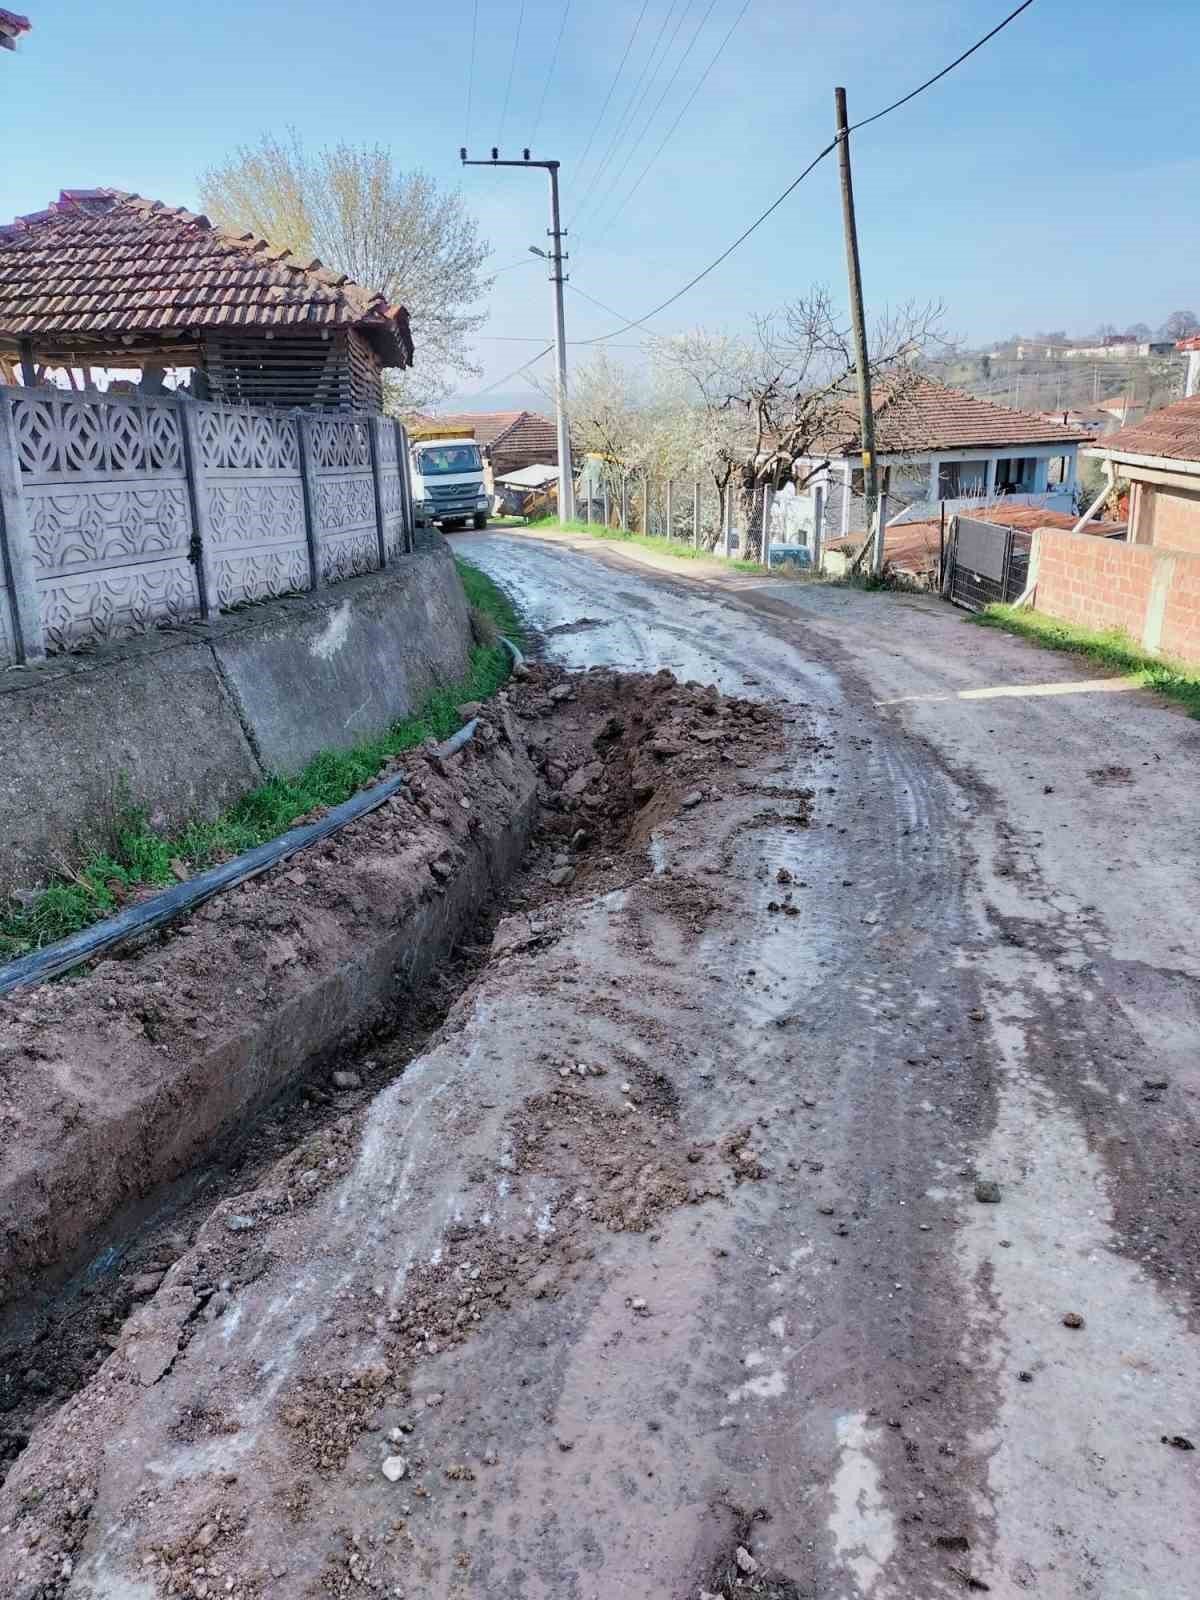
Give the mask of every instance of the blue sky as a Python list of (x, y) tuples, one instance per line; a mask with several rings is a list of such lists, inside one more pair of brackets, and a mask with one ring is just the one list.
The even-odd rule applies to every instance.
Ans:
[[(1200, 188), (1195, 122), (1195, 0), (1094, 0), (1088, 7), (1038, 0), (1024, 15), (942, 84), (855, 138), (853, 156), (867, 302), (942, 298), (951, 329), (973, 340), (1039, 327), (1089, 331), (1099, 322), (1158, 321), (1176, 307), (1200, 308), (1200, 221), (1191, 200)], [(546, 191), (542, 174), (458, 168), (466, 131), (472, 0), (386, 6), (355, 0), (209, 0), (202, 8), (147, 0), (22, 0), (35, 26), (14, 54), (0, 54), (6, 160), (0, 173), (0, 219), (44, 205), (61, 188), (113, 184), (173, 203), (196, 205), (198, 172), (240, 143), (294, 124), (309, 143), (374, 141), (464, 192), (494, 245), (496, 266), (506, 266), (546, 239)], [(730, 242), (832, 135), (833, 85), (845, 84), (854, 121), (928, 76), (1012, 9), (1007, 0), (864, 0), (842, 7), (754, 0), (643, 186), (607, 230), (603, 226), (699, 79), (745, 0), (717, 0), (656, 120), (634, 141), (711, 0), (651, 0), (586, 165), (579, 161), (644, 0), (572, 0), (534, 151), (561, 159), (572, 276), (579, 289), (634, 317), (668, 296)], [(650, 325), (662, 333), (703, 324), (734, 330), (815, 282), (844, 285), (836, 164), (831, 157), (718, 272)], [(502, 378), (550, 336), (551, 299), (543, 268), (532, 259), (497, 277), (478, 354), (486, 383)], [(469, 140), (474, 155), (501, 138), (501, 114), (522, 0), (480, 0)], [(564, 0), (527, 0), (501, 144), (512, 155), (531, 137)], [(568, 337), (584, 338), (615, 326), (602, 310), (571, 293)], [(589, 183), (627, 104), (635, 108), (629, 133), (590, 196)], [(607, 206), (598, 204), (628, 152), (632, 157)], [(651, 52), (656, 39), (666, 66), (656, 78)]]

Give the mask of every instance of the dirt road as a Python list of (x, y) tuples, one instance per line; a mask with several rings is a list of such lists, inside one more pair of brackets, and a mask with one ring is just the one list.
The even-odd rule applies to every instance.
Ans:
[[(672, 672), (776, 707), (771, 724), (667, 690), (655, 758), (688, 774), (624, 853), (596, 840), (539, 868), (436, 1044), (372, 1102), (362, 1124), (221, 1210), (124, 1334), (110, 1362), (32, 1443), (0, 1497), (0, 1564), (21, 1600), (391, 1595), (510, 1600), (699, 1600), (699, 1596), (903, 1600), (962, 1594), (1139, 1600), (1200, 1594), (1200, 1406), (1195, 798), (1200, 728), (1159, 704), (917, 599), (656, 571), (594, 546), (493, 535), (455, 542), (513, 592), (561, 665)], [(589, 704), (586, 681), (536, 726), (578, 719), (557, 794), (584, 794), (592, 753), (619, 735)], [(649, 713), (649, 683), (618, 707), (623, 726)]]

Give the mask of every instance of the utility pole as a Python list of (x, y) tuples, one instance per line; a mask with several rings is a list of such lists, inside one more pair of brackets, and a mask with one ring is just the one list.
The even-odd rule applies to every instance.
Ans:
[(838, 152), (850, 305), (859, 396), (861, 448), (866, 515), (869, 535), (873, 532), (873, 523), (878, 511), (878, 482), (875, 452), (875, 429), (864, 315), (860, 264), (850, 161), (848, 125), (845, 88), (835, 88), (835, 103)]
[(563, 295), (564, 275), (563, 264), (567, 257), (561, 249), (565, 232), (561, 226), (558, 179), (560, 164), (557, 160), (532, 160), (529, 149), (524, 149), (520, 160), (500, 159), (498, 147), (492, 147), (490, 160), (468, 160), (466, 147), (459, 149), (462, 165), (476, 165), (541, 168), (549, 172), (552, 227), (546, 231), (553, 243), (549, 253), (531, 245), (531, 251), (546, 258), (550, 265), (550, 281), (554, 284), (556, 381), (556, 411), (559, 475), (558, 504), (560, 525), (574, 519), (574, 489), (569, 427), (565, 326)]

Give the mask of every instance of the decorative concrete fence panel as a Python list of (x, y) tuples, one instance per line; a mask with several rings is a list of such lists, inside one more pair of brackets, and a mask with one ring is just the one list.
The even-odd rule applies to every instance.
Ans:
[(413, 524), (406, 435), (391, 419), (366, 415), (236, 408), (179, 398), (105, 397), (41, 387), (0, 389), (0, 665), (85, 647), (159, 626), (177, 625), (245, 603), (314, 588), (382, 568), (412, 548)]
[(200, 615), (200, 595), (190, 552), (193, 531), (179, 417), (175, 405), (145, 400), (98, 400), (38, 388), (18, 395), (11, 403), (11, 427), (25, 505), (26, 556), (35, 584), (45, 648), (60, 651), (85, 647), (146, 628), (157, 621), (179, 624)]
[(310, 588), (310, 564), (296, 420), (289, 414), (183, 402), (194, 413), (193, 436), (198, 444), (198, 491), (204, 503), (205, 538), (215, 592), (213, 599), (216, 610)]
[(380, 566), (380, 535), (377, 523), (369, 419), (328, 416), (302, 419), (309, 438), (310, 456), (315, 478), (315, 515), (321, 558), (321, 580), (327, 584), (374, 570)]

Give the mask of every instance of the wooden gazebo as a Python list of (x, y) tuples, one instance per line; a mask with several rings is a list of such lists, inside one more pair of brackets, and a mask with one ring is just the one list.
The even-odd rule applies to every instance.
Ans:
[(191, 369), (191, 392), (199, 398), (269, 406), (381, 410), (383, 369), (412, 365), (413, 349), (407, 312), (314, 261), (304, 262), (259, 238), (217, 230), (206, 217), (113, 189), (64, 190), (54, 204), (0, 228), (0, 380), (36, 384), (49, 369), (139, 368), (144, 391), (160, 389), (167, 369)]

